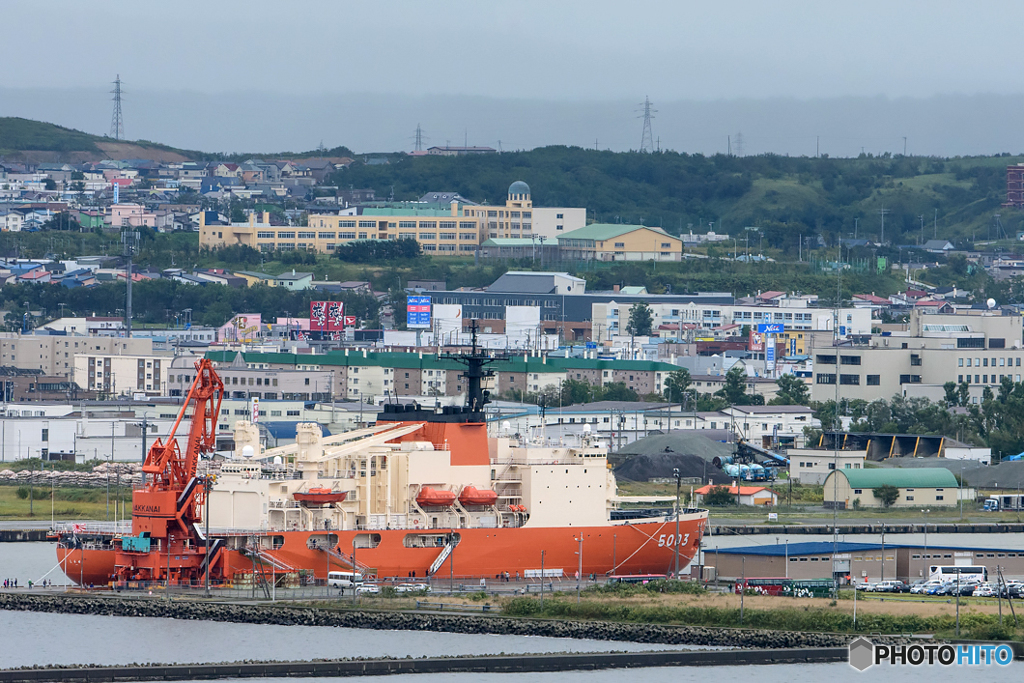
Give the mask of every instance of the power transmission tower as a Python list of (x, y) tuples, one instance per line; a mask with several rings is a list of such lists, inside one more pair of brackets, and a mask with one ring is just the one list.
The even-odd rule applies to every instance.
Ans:
[(639, 118), (643, 118), (643, 130), (640, 151), (651, 153), (654, 149), (654, 141), (652, 132), (651, 121), (654, 117), (653, 115), (657, 110), (652, 108), (649, 98), (645, 96), (645, 102), (641, 104), (643, 113)]
[(732, 151), (735, 156), (740, 157), (744, 156), (744, 141), (742, 132), (738, 132), (735, 136), (734, 140), (732, 140)]
[(416, 128), (415, 135), (415, 142), (414, 147), (415, 151), (422, 151), (423, 147), (423, 141), (424, 139), (423, 132), (419, 123), (418, 123)]
[(120, 140), (124, 138), (124, 127), (122, 111), (122, 91), (119, 73), (114, 83), (114, 88), (111, 92), (113, 95), (114, 106), (111, 123), (110, 134), (116, 140)]

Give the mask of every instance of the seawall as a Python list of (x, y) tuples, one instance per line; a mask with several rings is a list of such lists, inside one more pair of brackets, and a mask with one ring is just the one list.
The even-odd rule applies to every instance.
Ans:
[[(526, 635), (628, 642), (772, 649), (846, 647), (852, 636), (837, 634), (792, 632), (771, 630), (608, 622), (516, 618), (496, 616), (423, 613), (401, 611), (331, 610), (289, 605), (249, 605), (183, 600), (169, 601), (153, 598), (102, 597), (61, 595), (47, 596), (0, 593), (0, 610), (29, 611), (135, 617), (149, 617), (276, 625), (329, 626), (366, 629), (424, 631), (477, 634)], [(878, 642), (899, 641), (899, 638), (886, 638)]]
[(841, 662), (847, 659), (847, 647), (778, 650), (672, 651), (662, 652), (498, 655), (411, 659), (379, 659), (291, 662), (254, 662), (211, 664), (46, 668), (0, 670), (0, 683), (82, 682), (93, 683), (112, 681), (167, 681), (232, 678), (297, 677), (338, 677), (422, 673), (515, 673), (676, 666), (749, 665)]

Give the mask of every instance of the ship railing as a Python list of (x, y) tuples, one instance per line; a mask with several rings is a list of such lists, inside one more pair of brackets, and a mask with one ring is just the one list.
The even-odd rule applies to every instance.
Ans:
[(293, 508), (297, 508), (301, 507), (298, 501), (290, 500), (271, 500), (268, 507), (276, 509)]
[(560, 465), (574, 465), (587, 464), (586, 460), (582, 458), (572, 457), (567, 458), (540, 459), (526, 458), (514, 458), (510, 460), (503, 460), (491, 462), (493, 465), (518, 466), (537, 466)]
[(56, 525), (56, 531), (63, 534), (73, 534), (88, 535), (92, 534), (105, 535), (121, 535), (131, 533), (132, 529), (132, 523), (129, 519), (125, 521), (111, 522), (92, 522), (86, 523), (64, 522)]

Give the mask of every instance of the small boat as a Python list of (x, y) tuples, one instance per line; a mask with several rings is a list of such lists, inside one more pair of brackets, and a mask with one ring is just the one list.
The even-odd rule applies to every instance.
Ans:
[(435, 489), (428, 486), (423, 486), (416, 498), (416, 503), (422, 507), (444, 507), (451, 506), (456, 498), (456, 494), (451, 491)]
[(495, 504), (498, 496), (497, 492), (489, 489), (479, 489), (473, 486), (465, 486), (459, 496), (460, 503), (464, 505), (472, 505), (491, 506)]
[(293, 494), (294, 500), (304, 504), (322, 505), (341, 502), (345, 500), (347, 496), (348, 491), (338, 491), (324, 487), (313, 487), (304, 492), (297, 492)]

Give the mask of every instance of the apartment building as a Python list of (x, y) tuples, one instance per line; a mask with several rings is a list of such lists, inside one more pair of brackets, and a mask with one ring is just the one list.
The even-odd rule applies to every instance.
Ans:
[[(335, 384), (335, 373), (331, 369), (323, 370), (304, 367), (291, 369), (277, 369), (269, 367), (269, 363), (246, 363), (240, 353), (220, 352), (229, 359), (214, 364), (224, 384), (225, 398), (297, 401), (328, 401), (343, 398), (346, 394), (338, 393), (340, 384)], [(194, 356), (179, 356), (170, 362), (167, 382), (168, 396), (181, 397), (187, 394), (195, 375)]]
[[(435, 354), (343, 350), (319, 354), (211, 352), (206, 355), (221, 366), (240, 363), (263, 370), (295, 370), (305, 372), (334, 372), (335, 396), (355, 400), (372, 396), (457, 396), (465, 392), (464, 365)], [(649, 361), (618, 361), (577, 358), (548, 358), (527, 353), (516, 355), (508, 360), (495, 362), (490, 366), (495, 372), (491, 391), (495, 396), (510, 389), (533, 392), (559, 388), (568, 378), (603, 386), (619, 381), (639, 394), (662, 393), (664, 380), (679, 367), (668, 363)]]
[[(472, 255), (480, 241), (481, 226), (479, 217), (468, 215), (468, 209), (453, 201), (447, 208), (440, 205), (417, 205), (411, 203), (395, 208), (366, 208), (358, 215), (309, 215), (305, 237), (306, 245), (298, 248), (310, 248), (322, 253), (333, 253), (339, 245), (358, 240), (414, 239), (419, 242), (424, 252), (433, 255)], [(271, 242), (260, 239), (258, 248), (265, 250), (271, 249)], [(281, 238), (278, 234), (278, 245)]]
[[(44, 375), (72, 379), (75, 371), (75, 358), (77, 354), (89, 354), (95, 356), (132, 355), (145, 356), (152, 354), (152, 340), (94, 336), (74, 336), (54, 334), (34, 334), (30, 335), (4, 334), (0, 336), (0, 365), (40, 370)], [(83, 390), (89, 388), (84, 384), (78, 383)]]
[(172, 359), (172, 355), (139, 355), (124, 353), (104, 353), (97, 351), (90, 350), (74, 354), (74, 367), (73, 380), (82, 389), (96, 392), (104, 399), (123, 395), (142, 394), (149, 396), (161, 396), (166, 392), (169, 369)]
[(842, 399), (885, 400), (895, 395), (927, 395), (939, 399), (945, 382), (966, 383), (971, 387), (971, 401), (978, 403), (985, 386), (995, 391), (1005, 377), (1017, 383), (1023, 374), (1022, 317), (992, 310), (981, 314), (928, 314), (914, 309), (906, 330), (873, 336), (868, 343), (815, 349), (812, 400), (827, 400), (835, 397), (837, 388)]

